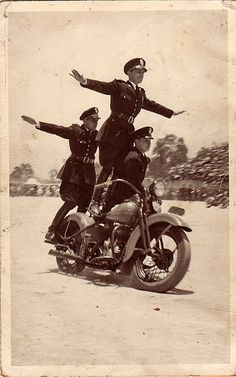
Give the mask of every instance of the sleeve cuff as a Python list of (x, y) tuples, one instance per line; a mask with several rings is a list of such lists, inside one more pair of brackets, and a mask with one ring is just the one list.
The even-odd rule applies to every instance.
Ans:
[(79, 84), (82, 86), (86, 86), (88, 82), (87, 79), (88, 78), (86, 78), (84, 83)]

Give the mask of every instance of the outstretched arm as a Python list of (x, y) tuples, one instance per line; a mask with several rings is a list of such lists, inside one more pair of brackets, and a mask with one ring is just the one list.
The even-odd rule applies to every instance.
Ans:
[(177, 116), (187, 111), (185, 110), (181, 111), (177, 111), (177, 112), (165, 107), (154, 101), (149, 100), (145, 95), (142, 107), (144, 109), (152, 112), (157, 113), (165, 117), (170, 118), (173, 116)]
[(23, 115), (22, 114), (22, 119), (30, 124), (35, 125), (36, 128), (42, 131), (49, 133), (54, 134), (58, 136), (66, 139), (70, 139), (70, 138), (75, 136), (75, 132), (77, 132), (77, 134), (80, 130), (80, 128), (76, 129), (73, 127), (67, 127), (59, 126), (54, 124), (43, 122), (38, 122), (34, 119), (30, 117)]
[(144, 98), (142, 108), (149, 111), (160, 114), (161, 115), (165, 117), (170, 118), (174, 115), (174, 111), (168, 108), (163, 106), (156, 102), (148, 99), (145, 94)]
[(95, 80), (84, 78), (79, 72), (74, 69), (73, 68), (72, 73), (69, 74), (80, 83), (82, 87), (107, 95), (111, 95), (116, 91), (117, 87), (115, 80), (111, 82), (106, 82)]

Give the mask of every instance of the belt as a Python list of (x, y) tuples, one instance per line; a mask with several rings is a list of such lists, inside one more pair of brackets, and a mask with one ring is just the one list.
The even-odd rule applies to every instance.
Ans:
[(86, 164), (91, 163), (91, 164), (94, 163), (95, 159), (93, 157), (93, 159), (88, 157), (88, 156), (83, 157), (77, 156), (73, 156), (73, 160), (80, 161), (81, 161), (81, 162)]
[(112, 111), (111, 116), (125, 120), (129, 123), (132, 124), (134, 123), (135, 117), (126, 115), (122, 113), (117, 113), (113, 112)]

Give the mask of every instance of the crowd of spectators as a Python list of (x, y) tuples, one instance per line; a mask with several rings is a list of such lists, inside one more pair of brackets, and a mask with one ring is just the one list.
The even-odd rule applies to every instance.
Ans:
[(178, 188), (173, 188), (167, 189), (165, 196), (166, 199), (171, 200), (197, 201), (206, 201), (207, 207), (214, 206), (219, 206), (225, 209), (229, 204), (229, 193), (228, 188), (221, 189), (217, 186), (213, 185), (212, 186), (204, 184), (199, 187), (185, 186), (181, 186)]
[(228, 143), (223, 143), (219, 145), (211, 148), (201, 148), (197, 155), (193, 158), (188, 160), (187, 162), (172, 168), (169, 171), (169, 175), (171, 179), (186, 180), (188, 179), (193, 180), (200, 180), (207, 183), (219, 181), (224, 179), (228, 180), (229, 173), (228, 164), (229, 159), (228, 154)]
[(59, 185), (55, 184), (24, 184), (10, 183), (10, 196), (53, 196), (58, 197), (59, 195)]
[(222, 144), (208, 148), (201, 148), (196, 157), (189, 159), (186, 163), (173, 167), (169, 171), (169, 176), (171, 181), (189, 181), (199, 183), (195, 185), (193, 183), (191, 187), (185, 185), (185, 186), (178, 188), (177, 199), (184, 200), (201, 200), (206, 202), (208, 206), (213, 205), (221, 206), (225, 208), (227, 206), (229, 195), (229, 166), (228, 143), (222, 143)]

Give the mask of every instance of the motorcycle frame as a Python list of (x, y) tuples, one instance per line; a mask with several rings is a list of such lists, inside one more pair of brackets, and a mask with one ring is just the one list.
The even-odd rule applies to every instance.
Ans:
[(143, 245), (145, 250), (149, 248), (150, 242), (150, 234), (148, 225), (147, 218), (146, 214), (143, 209), (143, 202), (142, 205), (140, 209), (139, 210), (139, 224), (140, 234), (142, 239)]

